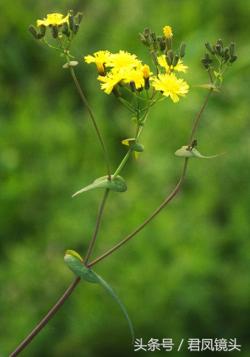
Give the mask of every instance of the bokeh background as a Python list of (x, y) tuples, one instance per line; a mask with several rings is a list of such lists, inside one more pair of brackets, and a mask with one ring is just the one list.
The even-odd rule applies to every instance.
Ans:
[[(68, 247), (84, 254), (92, 233), (101, 192), (96, 190), (71, 200), (71, 194), (105, 172), (102, 154), (86, 112), (83, 108), (68, 72), (62, 69), (62, 60), (56, 52), (35, 41), (27, 30), (27, 26), (51, 12), (66, 12), (70, 8), (84, 12), (84, 19), (72, 50), (78, 58), (100, 49), (115, 51), (122, 49), (134, 52), (145, 61), (149, 61), (145, 48), (139, 43), (138, 34), (147, 25), (160, 34), (163, 25), (173, 25), (176, 43), (183, 40), (187, 43), (186, 63), (191, 67), (185, 79), (191, 84), (190, 94), (177, 105), (167, 100), (153, 109), (142, 139), (146, 149), (138, 161), (131, 160), (123, 173), (129, 188), (125, 194), (111, 193), (94, 256), (96, 256), (117, 242), (149, 215), (176, 183), (183, 161), (173, 156), (174, 151), (186, 142), (194, 116), (204, 99), (206, 91), (195, 86), (207, 82), (206, 74), (200, 64), (205, 40), (214, 41), (219, 38), (237, 43), (239, 59), (227, 73), (222, 92), (211, 99), (198, 133), (199, 148), (203, 153), (212, 154), (226, 151), (227, 154), (214, 160), (193, 160), (190, 164), (187, 180), (181, 193), (167, 209), (130, 243), (111, 257), (97, 265), (96, 269), (114, 288), (125, 304), (135, 325), (136, 336), (145, 339), (171, 337), (176, 344), (182, 338), (237, 338), (242, 347), (241, 356), (249, 356), (250, 268), (249, 224), (250, 170), (249, 108), (250, 2), (243, 0), (164, 0), (154, 1), (150, 0), (70, 1), (25, 0), (12, 2), (0, 1), (1, 28), (0, 35), (0, 105), (1, 109), (0, 126), (0, 286), (0, 357), (6, 357), (48, 310), (72, 280), (72, 275), (63, 262), (63, 253)], [(133, 355), (127, 325), (121, 313), (110, 297), (98, 286), (82, 283), (60, 311), (24, 352), (22, 356), (51, 357), (81, 356), (96, 357)], [(130, 115), (112, 96), (108, 96), (99, 90), (94, 67), (82, 63), (76, 68), (79, 78), (88, 95), (106, 139), (114, 168), (126, 151), (119, 141), (132, 135)], [(172, 352), (173, 357), (189, 355), (185, 346), (182, 352)], [(153, 352), (157, 356), (165, 352)]]

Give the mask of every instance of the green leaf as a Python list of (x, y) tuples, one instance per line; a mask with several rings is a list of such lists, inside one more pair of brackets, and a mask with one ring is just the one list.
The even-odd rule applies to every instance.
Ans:
[(124, 305), (118, 296), (114, 291), (110, 285), (102, 278), (98, 275), (99, 274), (94, 273), (99, 283), (111, 296), (117, 303), (120, 307), (128, 323), (132, 339), (132, 343), (134, 341), (135, 335), (133, 326), (132, 322)]
[(99, 282), (92, 270), (88, 268), (83, 264), (83, 260), (82, 259), (78, 253), (72, 250), (67, 250), (64, 256), (64, 260), (67, 265), (72, 272), (76, 275), (85, 280), (92, 283), (97, 283)]
[(81, 189), (72, 195), (72, 197), (74, 197), (84, 192), (98, 188), (102, 188), (109, 189), (116, 192), (124, 192), (127, 190), (127, 186), (125, 180), (120, 176), (114, 176), (116, 177), (111, 176), (111, 180), (108, 179), (108, 176), (104, 176), (97, 179), (91, 184)]
[(130, 318), (124, 305), (112, 288), (102, 277), (95, 273), (92, 269), (88, 268), (83, 264), (83, 260), (80, 255), (76, 252), (72, 250), (67, 250), (64, 256), (64, 260), (67, 265), (72, 272), (77, 276), (84, 280), (92, 283), (96, 283), (102, 286), (111, 296), (120, 307), (128, 323), (132, 338), (133, 342), (135, 337), (133, 325)]
[(208, 156), (203, 155), (195, 148), (191, 148), (188, 146), (183, 146), (175, 152), (175, 155), (179, 157), (192, 158), (190, 157), (206, 159), (211, 159), (219, 156), (223, 154), (220, 154)]

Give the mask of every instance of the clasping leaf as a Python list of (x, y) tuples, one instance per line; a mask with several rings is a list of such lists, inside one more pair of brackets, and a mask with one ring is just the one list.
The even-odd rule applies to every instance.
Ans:
[(79, 254), (73, 250), (67, 250), (64, 256), (64, 260), (67, 265), (72, 272), (77, 276), (86, 281), (92, 283), (96, 283), (102, 286), (111, 296), (117, 303), (121, 309), (128, 323), (132, 338), (132, 343), (134, 340), (134, 330), (133, 325), (125, 307), (122, 302), (109, 284), (101, 277), (92, 270), (92, 269), (85, 266), (83, 260)]
[(107, 176), (103, 176), (97, 179), (91, 184), (81, 189), (72, 195), (72, 197), (76, 197), (75, 196), (84, 192), (98, 188), (103, 188), (111, 190), (117, 192), (124, 192), (127, 190), (127, 186), (125, 181), (120, 175), (113, 177), (112, 175), (111, 177), (111, 181)]
[(220, 154), (208, 156), (203, 155), (195, 148), (191, 148), (188, 146), (183, 146), (175, 152), (175, 155), (179, 157), (189, 158), (194, 157), (194, 158), (211, 159), (217, 157), (221, 155), (223, 154)]

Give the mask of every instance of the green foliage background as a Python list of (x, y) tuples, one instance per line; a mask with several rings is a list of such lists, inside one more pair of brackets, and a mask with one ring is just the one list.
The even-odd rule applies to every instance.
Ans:
[[(84, 12), (84, 20), (74, 44), (74, 53), (79, 57), (100, 49), (115, 51), (122, 49), (137, 53), (144, 61), (149, 62), (145, 49), (138, 40), (138, 34), (147, 25), (159, 33), (165, 24), (172, 24), (176, 42), (183, 40), (187, 43), (186, 63), (191, 67), (186, 77), (191, 86), (190, 94), (177, 105), (166, 101), (153, 109), (142, 139), (146, 149), (137, 162), (131, 161), (123, 173), (130, 189), (124, 194), (111, 193), (95, 254), (100, 254), (137, 226), (156, 207), (175, 184), (182, 166), (182, 160), (174, 157), (173, 152), (187, 141), (193, 119), (207, 92), (194, 86), (208, 81), (200, 64), (204, 41), (222, 38), (226, 41), (234, 40), (237, 44), (239, 59), (227, 73), (222, 93), (214, 95), (204, 116), (198, 135), (199, 151), (210, 154), (226, 151), (226, 155), (214, 160), (193, 160), (190, 164), (187, 181), (182, 192), (166, 210), (129, 244), (111, 257), (96, 266), (96, 270), (113, 286), (125, 304), (133, 320), (137, 336), (144, 339), (170, 337), (177, 343), (182, 338), (236, 338), (243, 345), (241, 356), (249, 356), (249, 298), (250, 294), (249, 273), (249, 196), (250, 149), (249, 140), (249, 60), (250, 2), (243, 0), (178, 0), (152, 0), (68, 1), (24, 0), (0, 3), (1, 24), (0, 39), (0, 104), (1, 108), (0, 127), (0, 286), (0, 357), (6, 357), (47, 311), (72, 280), (72, 274), (63, 263), (63, 254), (66, 249), (74, 249), (84, 254), (93, 229), (101, 192), (96, 190), (71, 200), (71, 194), (105, 172), (102, 154), (86, 112), (82, 107), (68, 72), (62, 69), (62, 61), (58, 54), (36, 42), (27, 31), (29, 24), (51, 12), (65, 12), (70, 8)], [(126, 323), (116, 305), (100, 287), (82, 283), (56, 316), (24, 352), (22, 356), (51, 357), (82, 356), (96, 357), (133, 355)], [(114, 168), (126, 151), (119, 141), (131, 135), (132, 129), (129, 115), (112, 96), (107, 96), (99, 90), (94, 67), (82, 63), (77, 69), (80, 80), (86, 91), (108, 143)], [(189, 355), (185, 348), (178, 356)]]

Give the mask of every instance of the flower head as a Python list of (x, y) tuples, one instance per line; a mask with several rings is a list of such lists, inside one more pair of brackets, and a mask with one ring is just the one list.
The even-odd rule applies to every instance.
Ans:
[(180, 96), (184, 96), (188, 93), (189, 87), (189, 86), (183, 79), (179, 79), (172, 73), (170, 74), (159, 74), (158, 78), (156, 77), (155, 76), (152, 80), (152, 84), (155, 89), (162, 92), (164, 96), (169, 97), (170, 95), (170, 97), (174, 103), (178, 102)]
[(64, 24), (64, 23), (68, 23), (69, 14), (68, 13), (65, 17), (63, 14), (57, 13), (50, 13), (52, 14), (48, 14), (47, 17), (42, 20), (38, 19), (36, 23), (38, 27), (42, 25), (46, 27), (51, 26), (60, 26)]
[(164, 55), (160, 55), (162, 56), (158, 56), (157, 59), (158, 62), (161, 67), (165, 68), (166, 72), (169, 73), (173, 71), (173, 70), (179, 72), (186, 72), (188, 68), (188, 66), (184, 65), (182, 60), (180, 59), (179, 59), (177, 64), (174, 67), (173, 65), (169, 66), (166, 60), (166, 56)]
[(122, 73), (110, 71), (107, 75), (103, 76), (102, 75), (98, 76), (98, 79), (101, 83), (101, 88), (106, 94), (110, 94), (118, 83), (123, 79), (123, 78), (121, 74)]
[(113, 54), (111, 54), (108, 61), (107, 62), (107, 66), (110, 67), (114, 68), (115, 70), (119, 70), (121, 69), (130, 67), (131, 68), (136, 67), (141, 64), (141, 61), (138, 60), (135, 54), (129, 54), (131, 53), (121, 50), (117, 53)]
[(96, 52), (92, 55), (88, 55), (84, 57), (85, 62), (89, 64), (90, 63), (95, 63), (99, 74), (102, 75), (106, 74), (105, 73), (105, 65), (109, 59), (110, 55), (110, 52), (105, 50), (106, 51), (101, 50)]
[(164, 26), (163, 31), (164, 36), (169, 39), (171, 39), (173, 36), (172, 28), (171, 27), (167, 25), (168, 26)]

